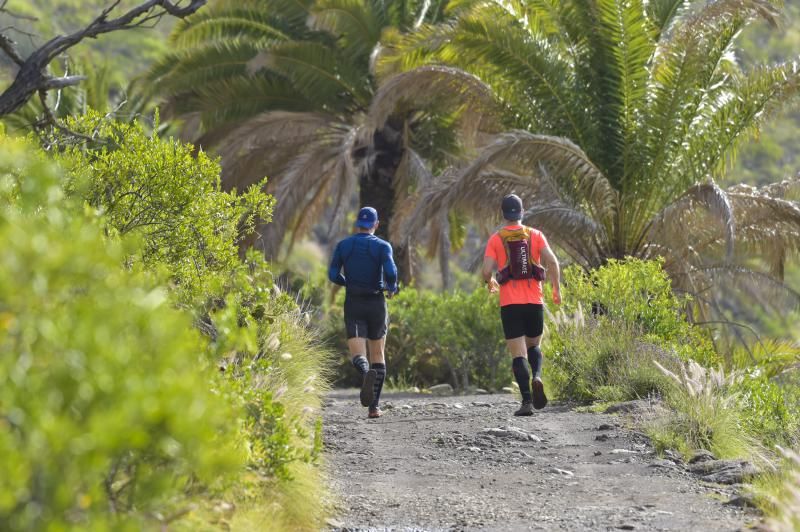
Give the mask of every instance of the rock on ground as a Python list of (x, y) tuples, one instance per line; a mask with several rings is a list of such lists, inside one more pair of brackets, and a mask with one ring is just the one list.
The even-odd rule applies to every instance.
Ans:
[(335, 391), (323, 411), (324, 421), (325, 459), (338, 500), (338, 513), (329, 524), (331, 531), (492, 530), (502, 531), (541, 530), (587, 531), (602, 530), (658, 530), (707, 531), (744, 529), (758, 518), (744, 508), (723, 503), (736, 495), (733, 487), (705, 484), (683, 466), (657, 457), (641, 434), (626, 430), (615, 416), (574, 412), (568, 405), (552, 404), (528, 418), (512, 417), (518, 405), (509, 395), (438, 397), (388, 394), (383, 401), (395, 405), (378, 420), (368, 420), (355, 391)]

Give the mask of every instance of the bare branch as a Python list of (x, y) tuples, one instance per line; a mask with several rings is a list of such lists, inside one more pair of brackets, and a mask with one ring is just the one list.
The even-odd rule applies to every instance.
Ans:
[(0, 12), (4, 13), (9, 16), (16, 19), (23, 20), (32, 21), (34, 22), (38, 20), (36, 17), (31, 16), (13, 12), (6, 7), (8, 0), (2, 0), (0, 3)]
[(15, 42), (7, 36), (3, 34), (0, 34), (0, 49), (19, 66), (21, 66), (24, 64), (24, 60), (17, 51)]
[(103, 10), (100, 15), (84, 28), (68, 35), (54, 37), (36, 50), (27, 58), (23, 60), (8, 37), (0, 34), (0, 48), (20, 67), (13, 82), (0, 96), (0, 117), (12, 113), (21, 107), (37, 92), (57, 89), (76, 84), (82, 80), (75, 76), (53, 78), (45, 72), (52, 60), (87, 38), (95, 38), (105, 33), (139, 27), (146, 22), (155, 20), (166, 14), (179, 18), (184, 18), (192, 14), (206, 4), (207, 0), (189, 0), (181, 7), (182, 1), (158, 0), (149, 0), (115, 18), (108, 17), (119, 4), (121, 0), (114, 0), (111, 5)]

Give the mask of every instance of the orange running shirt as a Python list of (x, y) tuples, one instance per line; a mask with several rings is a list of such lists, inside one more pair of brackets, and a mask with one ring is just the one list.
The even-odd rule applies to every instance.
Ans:
[[(499, 291), (500, 301), (500, 307), (514, 304), (543, 304), (542, 283), (534, 279), (524, 279), (516, 280), (512, 279), (500, 287)], [(490, 257), (496, 261), (499, 269), (503, 269), (507, 262), (507, 254), (501, 238), (497, 232), (489, 238), (485, 252), (485, 257)], [(537, 264), (541, 262), (541, 249), (549, 247), (546, 239), (540, 231), (531, 228), (531, 256)], [(518, 224), (504, 226), (505, 229), (514, 230), (523, 227)]]

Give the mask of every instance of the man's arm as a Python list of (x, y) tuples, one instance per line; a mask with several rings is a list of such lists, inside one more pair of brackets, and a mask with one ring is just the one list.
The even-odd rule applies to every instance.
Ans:
[(493, 277), (493, 273), (497, 268), (497, 263), (494, 258), (488, 256), (484, 256), (483, 262), (482, 271), (481, 271), (484, 282), (489, 282)]
[(493, 249), (491, 237), (487, 244), (484, 256), (481, 274), (484, 281), (491, 293), (496, 293), (499, 289), (499, 285), (493, 275), (493, 272), (498, 269), (498, 265), (496, 257), (496, 250)]
[(329, 267), (328, 276), (329, 280), (334, 283), (341, 286), (346, 286), (346, 280), (341, 271), (343, 265), (340, 250), (340, 245), (337, 244)]
[(397, 285), (398, 275), (396, 265), (393, 259), (393, 253), (391, 245), (387, 243), (384, 249), (382, 267), (383, 265), (383, 272), (388, 292), (391, 294), (397, 293), (398, 289)]
[(554, 304), (560, 304), (561, 300), (560, 293), (560, 269), (558, 261), (555, 255), (549, 247), (544, 247), (541, 251), (541, 261), (546, 270), (547, 281), (551, 284), (553, 291), (552, 295)]

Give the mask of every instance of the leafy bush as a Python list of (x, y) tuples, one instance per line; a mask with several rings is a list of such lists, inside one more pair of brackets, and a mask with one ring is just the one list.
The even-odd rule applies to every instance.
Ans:
[(717, 365), (720, 360), (706, 332), (688, 323), (684, 312), (690, 301), (687, 297), (679, 297), (672, 292), (670, 279), (662, 268), (662, 260), (650, 261), (629, 258), (624, 261), (612, 260), (602, 267), (589, 272), (575, 266), (564, 269), (564, 310), (572, 314), (580, 308), (589, 309), (611, 327), (621, 323), (628, 327), (637, 327), (647, 341), (658, 345), (686, 360), (693, 359), (708, 365)]
[(226, 272), (236, 267), (239, 261), (237, 242), (254, 230), (256, 220), (269, 221), (274, 199), (260, 191), (264, 182), (252, 186), (242, 193), (221, 191), (219, 164), (202, 152), (195, 153), (191, 145), (148, 135), (139, 122), (125, 124), (111, 121), (93, 111), (68, 121), (70, 128), (98, 140), (90, 145), (68, 145), (57, 159), (70, 171), (64, 185), (68, 194), (82, 199), (101, 214), (105, 230), (110, 236), (130, 234), (142, 238), (141, 248), (134, 257), (148, 267), (163, 263), (167, 264), (171, 276), (186, 298), (196, 297), (209, 289), (208, 284), (213, 272)]
[[(386, 344), (386, 357), (390, 375), (399, 376), (408, 385), (426, 386), (447, 382), (460, 389), (479, 387), (495, 390), (508, 385), (511, 379), (510, 359), (506, 352), (496, 297), (490, 296), (484, 288), (470, 292), (437, 293), (409, 288), (402, 291), (388, 302), (390, 321)], [(328, 339), (341, 352), (347, 352), (343, 342), (343, 314), (342, 307), (344, 295), (342, 290), (328, 317)], [(348, 362), (343, 362), (339, 370), (344, 382), (355, 385), (355, 381), (346, 381), (356, 374)]]
[(800, 438), (800, 412), (798, 402), (800, 398), (800, 391), (796, 384), (780, 385), (776, 380), (768, 378), (756, 368), (749, 371), (746, 377), (735, 388), (739, 395), (739, 406), (742, 417), (742, 428), (750, 434), (756, 436), (766, 445), (771, 448), (777, 445), (789, 446), (797, 445)]
[[(92, 423), (79, 434), (60, 421), (61, 436), (52, 461), (67, 462), (77, 450), (84, 452), (62, 477), (39, 474), (35, 479), (24, 461), (14, 475), (0, 469), (0, 513), (28, 511), (13, 498), (39, 494), (2, 481), (28, 482), (57, 494), (58, 500), (39, 499), (32, 513), (3, 520), (13, 529), (42, 528), (28, 523), (58, 527), (118, 528), (156, 516), (164, 522), (181, 519), (181, 528), (208, 527), (208, 523), (264, 529), (318, 529), (326, 508), (318, 503), (323, 491), (316, 461), (321, 448), (320, 395), (326, 388), (327, 352), (315, 342), (306, 317), (292, 298), (277, 289), (268, 265), (254, 253), (239, 260), (237, 239), (248, 230), (254, 216), (268, 216), (272, 199), (252, 188), (244, 197), (219, 192), (218, 167), (201, 155), (192, 160), (190, 147), (145, 136), (140, 128), (90, 120), (89, 125), (98, 136), (96, 144), (67, 149), (56, 157), (72, 171), (65, 175), (44, 154), (20, 147), (4, 160), (0, 200), (5, 205), (22, 252), (3, 256), (19, 275), (5, 275), (0, 286), (0, 302), (14, 279), (26, 279), (36, 298), (20, 291), (14, 305), (32, 305), (27, 315), (0, 303), (0, 342), (7, 357), (0, 366), (0, 375), (14, 367), (24, 345), (2, 343), (9, 328), (20, 323), (47, 336), (39, 356), (48, 363), (31, 367), (29, 373), (43, 384), (41, 394), (24, 398), (18, 389), (0, 390), (0, 429), (21, 410), (29, 421), (21, 428), (37, 434), (65, 415)], [(100, 401), (60, 404), (58, 397), (75, 385), (79, 400), (88, 389), (80, 363), (102, 374)], [(221, 519), (218, 510), (235, 498), (237, 512)], [(26, 440), (2, 440), (10, 457)], [(38, 401), (47, 403), (38, 420), (28, 413)], [(102, 421), (115, 432), (104, 443)], [(140, 224), (130, 213), (142, 213), (150, 221)], [(157, 280), (170, 280), (170, 291), (158, 286)], [(61, 312), (69, 312), (68, 318), (52, 319)], [(39, 388), (26, 382), (29, 393)], [(24, 218), (28, 234), (20, 233)]]
[(244, 458), (234, 445), (236, 410), (211, 386), (215, 376), (202, 339), (186, 315), (170, 307), (167, 292), (148, 274), (120, 269), (130, 248), (107, 241), (93, 219), (86, 218), (61, 194), (59, 170), (21, 143), (5, 139), (0, 158), (0, 185), (5, 199), (15, 198), (14, 203), (0, 206), (0, 239), (5, 244), (0, 260), (0, 390), (0, 448), (4, 456), (0, 482), (0, 522), (10, 529), (122, 528), (129, 524), (138, 530), (144, 515), (168, 515), (187, 488), (197, 482), (219, 487), (218, 475), (235, 471)]
[(585, 316), (579, 306), (574, 316), (568, 317), (562, 309), (550, 321), (549, 334), (545, 343), (545, 375), (554, 396), (567, 399), (585, 402), (597, 400), (604, 401), (620, 401), (658, 395), (664, 392), (667, 387), (667, 380), (651, 362), (655, 359), (672, 366), (674, 357), (657, 345), (647, 342), (640, 329), (635, 325), (615, 320)]

